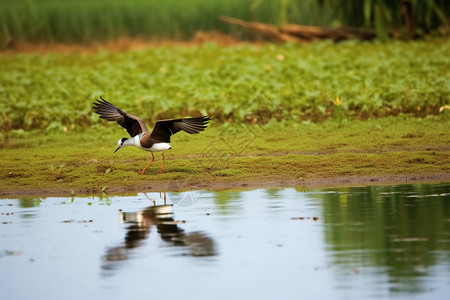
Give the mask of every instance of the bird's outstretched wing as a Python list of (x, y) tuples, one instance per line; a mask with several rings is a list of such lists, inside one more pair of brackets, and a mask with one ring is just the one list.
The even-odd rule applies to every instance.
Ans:
[(170, 137), (174, 134), (182, 130), (190, 134), (196, 134), (202, 131), (204, 131), (212, 117), (206, 116), (201, 117), (164, 120), (157, 121), (153, 130), (151, 134), (151, 137), (160, 141), (168, 143), (170, 142)]
[(131, 137), (133, 137), (143, 132), (149, 132), (143, 120), (140, 118), (130, 114), (118, 108), (101, 97), (100, 96), (101, 100), (95, 100), (99, 102), (94, 102), (93, 107), (94, 112), (100, 115), (100, 118), (110, 121), (116, 121), (120, 125), (127, 130)]

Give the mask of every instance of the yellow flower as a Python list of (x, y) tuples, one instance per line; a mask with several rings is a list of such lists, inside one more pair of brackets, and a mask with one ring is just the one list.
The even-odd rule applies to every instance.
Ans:
[(333, 101), (335, 105), (336, 106), (340, 106), (342, 103), (342, 101), (338, 95), (334, 101)]
[(277, 60), (282, 61), (285, 59), (284, 55), (280, 54), (279, 53), (276, 57)]

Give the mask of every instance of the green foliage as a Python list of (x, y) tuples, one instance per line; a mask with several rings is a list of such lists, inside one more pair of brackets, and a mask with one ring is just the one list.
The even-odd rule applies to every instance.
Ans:
[[(190, 38), (199, 30), (209, 30), (216, 29), (228, 33), (233, 27), (218, 20), (218, 15), (229, 15), (240, 18), (250, 19), (250, 6), (254, 0), (233, 0), (221, 1), (199, 0), (167, 0), (163, 1), (153, 0), (99, 0), (95, 1), (83, 0), (66, 1), (56, 0), (14, 0), (14, 1), (0, 1), (0, 45), (13, 41), (50, 42), (69, 42), (82, 43), (115, 39), (122, 36), (148, 38), (175, 38), (179, 39)], [(269, 11), (279, 6), (278, 0), (265, 1), (256, 10), (257, 14), (268, 22), (274, 23), (276, 16)]]
[(342, 101), (340, 97), (339, 96), (333, 101), (334, 105), (334, 109), (333, 112), (335, 120), (338, 122), (339, 127), (341, 126), (344, 118), (343, 117)]
[(333, 116), (333, 101), (338, 94), (342, 101), (340, 118), (368, 118), (406, 113), (422, 116), (439, 113), (439, 108), (449, 104), (450, 94), (450, 41), (435, 39), (430, 41), (379, 43), (346, 42), (335, 45), (327, 42), (299, 46), (291, 44), (279, 45), (221, 47), (211, 44), (198, 47), (166, 47), (133, 52), (115, 53), (101, 51), (96, 54), (74, 53), (70, 54), (20, 55), (0, 56), (0, 130), (11, 136), (21, 136), (24, 131), (39, 129), (43, 132), (69, 132), (82, 128), (108, 124), (91, 111), (92, 101), (101, 96), (128, 112), (138, 115), (150, 122), (165, 118), (209, 114), (215, 117), (215, 123), (236, 120), (263, 124), (269, 121), (297, 122), (305, 120), (320, 121)]
[(400, 0), (396, 1), (388, 0), (320, 0), (323, 9), (331, 9), (335, 11), (334, 18), (343, 25), (348, 25), (360, 27), (363, 26), (376, 29), (377, 37), (381, 40), (387, 40), (390, 33), (396, 36), (411, 37), (428, 33), (437, 28), (443, 28), (444, 34), (448, 34), (449, 30), (447, 18), (450, 14), (450, 2), (446, 0)]
[(60, 164), (58, 168), (56, 168), (52, 165), (50, 165), (50, 170), (52, 174), (58, 175), (61, 171), (64, 166), (65, 166), (64, 162), (63, 164)]
[(158, 39), (159, 38), (172, 38), (183, 39), (192, 37), (197, 31), (215, 29), (227, 33), (242, 33), (240, 29), (217, 20), (219, 15), (226, 15), (247, 20), (264, 22), (273, 24), (296, 23), (306, 25), (330, 26), (341, 25), (365, 26), (376, 29), (379, 38), (386, 40), (389, 30), (394, 29), (408, 32), (408, 35), (420, 34), (443, 26), (448, 29), (447, 19), (450, 14), (450, 4), (448, 0), (422, 0), (402, 1), (380, 0), (250, 0), (183, 0), (98, 0), (94, 1), (84, 0), (63, 1), (59, 0), (2, 0), (0, 4), (0, 47), (12, 44), (17, 41), (44, 42), (86, 43), (116, 39), (123, 36)]

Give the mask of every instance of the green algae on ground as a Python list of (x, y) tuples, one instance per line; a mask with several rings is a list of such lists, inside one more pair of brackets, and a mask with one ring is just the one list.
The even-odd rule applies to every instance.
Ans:
[(439, 117), (429, 117), (424, 119), (401, 117), (391, 117), (365, 121), (347, 121), (340, 127), (334, 122), (303, 124), (283, 124), (274, 122), (264, 126), (235, 124), (214, 125), (199, 135), (180, 133), (173, 137), (172, 150), (166, 151), (165, 169), (168, 173), (156, 174), (161, 162), (161, 154), (156, 154), (154, 163), (143, 176), (135, 173), (149, 162), (151, 154), (132, 147), (127, 147), (114, 154), (117, 139), (127, 135), (124, 130), (110, 124), (83, 132), (71, 131), (42, 135), (36, 132), (26, 133), (19, 137), (2, 140), (0, 154), (0, 194), (8, 194), (32, 192), (45, 194), (53, 190), (68, 194), (72, 189), (77, 193), (99, 192), (106, 187), (106, 191), (151, 189), (182, 190), (198, 186), (206, 188), (215, 184), (255, 183), (266, 184), (285, 182), (300, 186), (305, 182), (329, 178), (349, 178), (373, 176), (441, 174), (440, 179), (448, 180), (450, 171), (450, 122)]

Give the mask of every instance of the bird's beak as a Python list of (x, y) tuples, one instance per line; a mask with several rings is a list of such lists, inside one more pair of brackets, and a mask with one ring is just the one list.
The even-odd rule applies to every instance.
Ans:
[(114, 153), (118, 151), (120, 148), (119, 146), (114, 152)]

